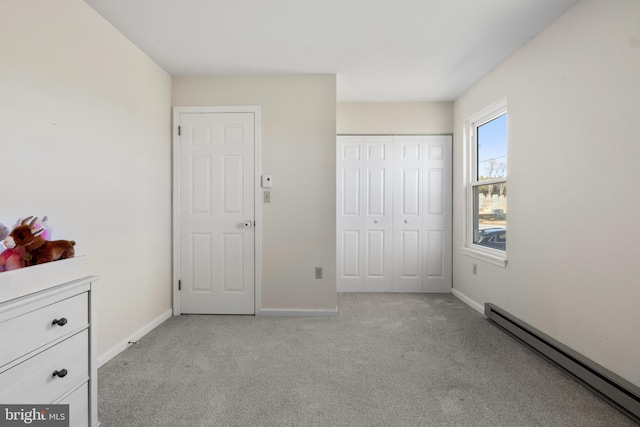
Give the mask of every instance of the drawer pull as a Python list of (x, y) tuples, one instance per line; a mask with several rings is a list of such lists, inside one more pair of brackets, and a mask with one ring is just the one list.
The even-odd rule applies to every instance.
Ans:
[(63, 326), (67, 324), (68, 320), (66, 318), (62, 318), (60, 319), (54, 319), (52, 323), (52, 325), (56, 325)]
[(58, 370), (54, 371), (53, 374), (54, 377), (57, 376), (61, 378), (65, 377), (68, 373), (69, 372), (65, 369), (63, 369), (59, 371)]

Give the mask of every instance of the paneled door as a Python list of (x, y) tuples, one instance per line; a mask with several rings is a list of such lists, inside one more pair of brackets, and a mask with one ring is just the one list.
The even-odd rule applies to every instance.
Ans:
[(400, 136), (394, 138), (393, 199), (393, 230), (394, 234), (393, 261), (393, 287), (395, 292), (422, 292), (423, 272), (423, 252), (422, 248), (423, 232), (423, 201), (424, 197), (423, 168), (423, 145), (421, 136)]
[(337, 183), (339, 196), (337, 202), (338, 221), (339, 227), (337, 239), (339, 249), (337, 262), (338, 280), (338, 290), (344, 292), (392, 292), (392, 227), (391, 214), (392, 198), (391, 194), (392, 136), (338, 136), (337, 166), (338, 172)]
[(447, 135), (441, 136), (423, 136), (423, 184), (424, 188), (423, 209), (423, 288), (423, 292), (434, 293), (450, 293), (452, 288), (452, 137)]
[(179, 120), (179, 216), (179, 277), (181, 288), (179, 293), (181, 313), (220, 314), (253, 314), (255, 310), (254, 298), (255, 284), (255, 208), (254, 188), (255, 184), (255, 131), (254, 114), (245, 112), (231, 113), (179, 113)]
[(451, 292), (451, 247), (452, 241), (451, 213), (452, 136), (337, 136), (337, 272), (337, 288), (339, 292)]
[(451, 136), (394, 136), (393, 186), (394, 276), (393, 284), (394, 292), (451, 293), (452, 279), (451, 275), (452, 239), (452, 146)]

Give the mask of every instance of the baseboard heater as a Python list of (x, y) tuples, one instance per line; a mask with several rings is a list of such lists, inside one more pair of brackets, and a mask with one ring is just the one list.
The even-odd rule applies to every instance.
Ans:
[(485, 303), (485, 315), (489, 321), (496, 325), (535, 351), (578, 380), (637, 422), (640, 422), (640, 388), (632, 384), (591, 360), (585, 357), (550, 337), (492, 304)]

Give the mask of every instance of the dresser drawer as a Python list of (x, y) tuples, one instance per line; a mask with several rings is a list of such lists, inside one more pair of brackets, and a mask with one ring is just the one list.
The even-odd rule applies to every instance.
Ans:
[(88, 403), (89, 399), (88, 395), (89, 391), (88, 383), (85, 383), (68, 396), (56, 403), (57, 404), (69, 404), (69, 427), (86, 427), (89, 423), (89, 412)]
[[(86, 292), (21, 315), (0, 323), (0, 336), (4, 342), (0, 349), (0, 367), (27, 353), (32, 351), (78, 328), (88, 325), (88, 294)], [(58, 323), (54, 324), (55, 319)]]
[[(7, 404), (23, 404), (27, 403), (40, 404), (48, 404), (53, 402), (69, 391), (83, 383), (89, 379), (88, 352), (89, 338), (87, 329), (34, 356), (0, 374), (0, 402)], [(64, 368), (68, 372), (62, 377), (53, 375), (54, 371), (62, 372)], [(27, 396), (29, 401), (24, 401)]]

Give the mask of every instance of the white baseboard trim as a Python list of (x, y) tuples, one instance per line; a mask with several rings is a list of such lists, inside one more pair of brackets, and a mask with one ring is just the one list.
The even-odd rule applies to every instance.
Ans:
[(452, 294), (466, 304), (477, 311), (484, 316), (485, 314), (483, 305), (473, 300), (464, 294), (459, 291), (455, 290), (457, 289), (452, 289)]
[(97, 358), (98, 368), (105, 364), (123, 351), (129, 346), (129, 342), (137, 341), (152, 330), (168, 319), (172, 316), (172, 310), (169, 309), (135, 332), (128, 338), (124, 340)]
[(255, 316), (287, 317), (333, 317), (338, 316), (338, 310), (337, 305), (335, 309), (270, 309), (272, 308), (258, 310)]

